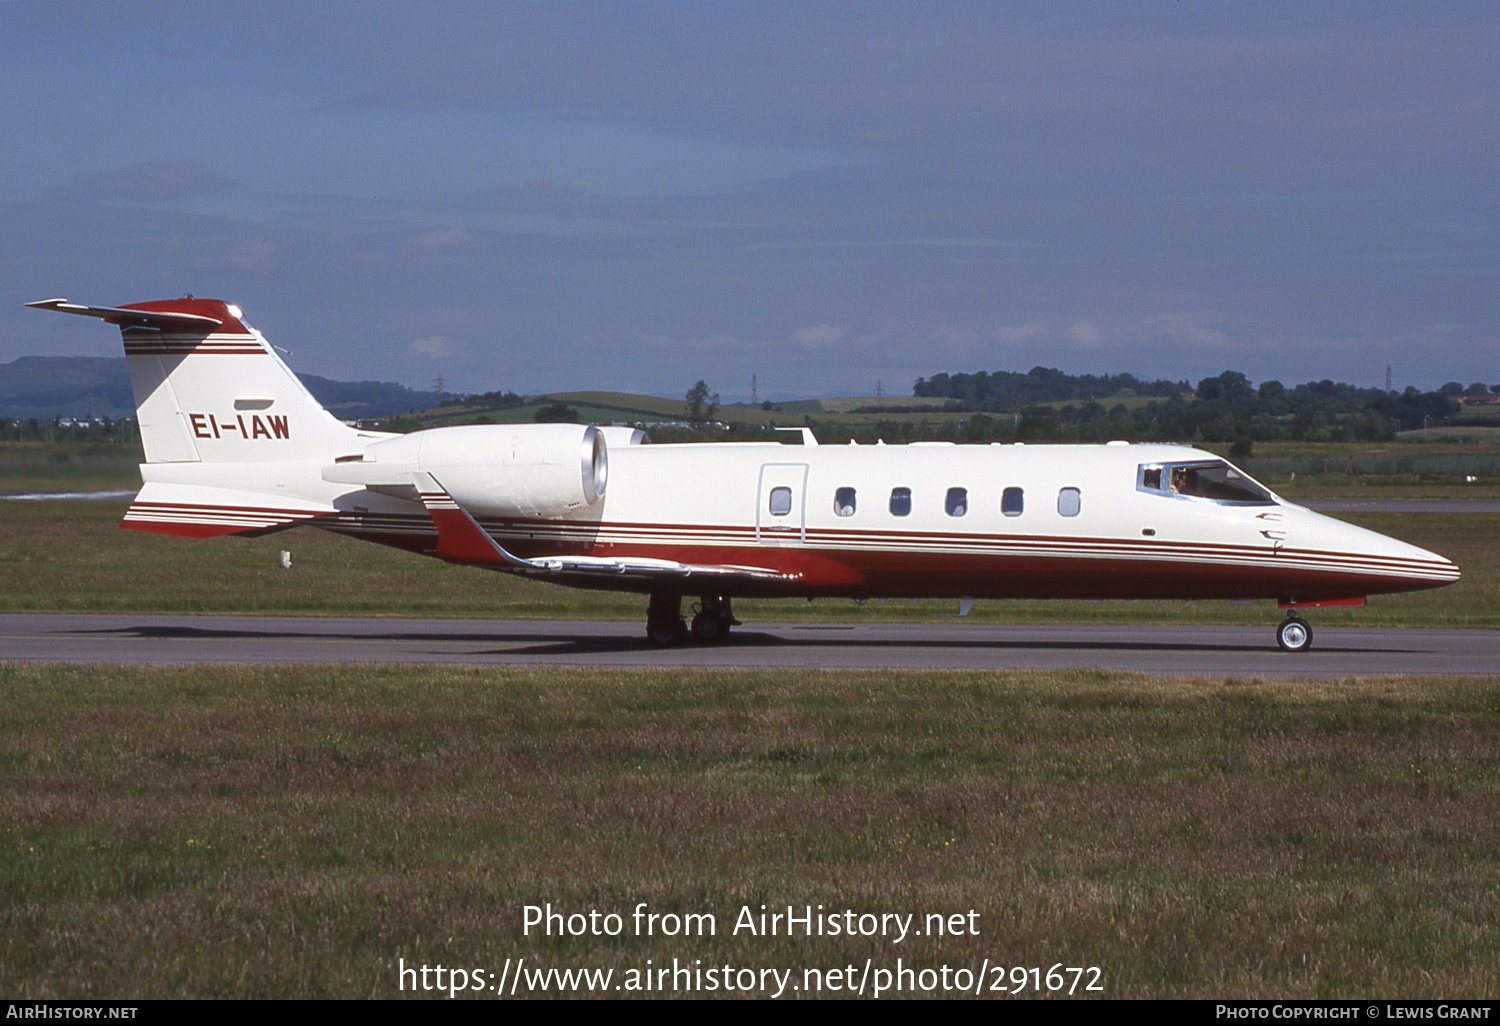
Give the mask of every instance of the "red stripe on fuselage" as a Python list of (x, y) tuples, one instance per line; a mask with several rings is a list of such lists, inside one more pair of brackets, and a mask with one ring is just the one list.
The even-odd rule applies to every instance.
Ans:
[[(962, 594), (980, 598), (1273, 599), (1295, 594), (1300, 602), (1438, 587), (1446, 580), (1371, 572), (1348, 566), (1269, 565), (1266, 553), (1256, 553), (1254, 561), (1212, 563), (1142, 557), (953, 553), (867, 549), (821, 549), (809, 546), (756, 546), (697, 544), (561, 544), (547, 539), (502, 537), (505, 547), (524, 559), (569, 554), (611, 558), (651, 558), (696, 565), (744, 565), (772, 571), (791, 580), (717, 580), (712, 587), (717, 593), (750, 596), (790, 595), (940, 597)], [(366, 529), (350, 522), (331, 522), (320, 526), (410, 550), (431, 552), (434, 539), (392, 529), (388, 523)], [(565, 583), (598, 588), (640, 588), (639, 584), (565, 577)], [(682, 591), (691, 592), (696, 584), (684, 580)]]
[(1396, 577), (1345, 568), (1269, 567), (1260, 562), (1236, 564), (1050, 555), (988, 555), (878, 550), (821, 550), (788, 546), (757, 556), (759, 550), (705, 546), (627, 546), (595, 545), (589, 554), (608, 557), (646, 556), (692, 564), (752, 563), (798, 578), (795, 588), (746, 581), (724, 586), (725, 590), (767, 594), (820, 593), (827, 595), (941, 597), (963, 594), (979, 598), (1274, 598), (1295, 594), (1300, 602), (1436, 587), (1445, 582), (1413, 577)]
[[(1427, 561), (1406, 561), (1357, 554), (1194, 543), (1138, 543), (1116, 539), (1080, 539), (1055, 536), (910, 534), (873, 532), (859, 545), (749, 544), (753, 528), (675, 525), (510, 521), (480, 525), (522, 559), (566, 554), (613, 558), (652, 558), (689, 564), (754, 566), (796, 581), (734, 580), (714, 584), (721, 593), (941, 597), (957, 594), (994, 598), (1278, 598), (1295, 594), (1299, 604), (1437, 587), (1452, 580), (1452, 565)], [(325, 528), (416, 551), (434, 551), (433, 517), (342, 512), (326, 514), (270, 508), (138, 503), (127, 513), (126, 528), (197, 537), (246, 532), (323, 516)], [(494, 563), (493, 550), (469, 545), (440, 555), (461, 561)], [(661, 540), (599, 541), (598, 537), (631, 532)], [(606, 587), (618, 585), (569, 579), (568, 583)], [(742, 544), (720, 542), (726, 534)]]
[[(808, 529), (805, 547), (831, 553), (888, 552), (948, 553), (985, 557), (1053, 555), (1078, 559), (1111, 557), (1179, 564), (1186, 561), (1257, 563), (1404, 575), (1425, 575), (1445, 581), (1456, 580), (1456, 570), (1447, 561), (1412, 559), (1343, 552), (1258, 545), (1046, 535), (870, 531)], [(520, 549), (530, 544), (550, 544), (549, 552), (567, 551), (585, 555), (601, 545), (634, 555), (650, 555), (663, 546), (709, 546), (741, 543), (750, 548), (796, 540), (796, 532), (762, 532), (762, 543), (756, 544), (753, 527), (559, 521), (490, 521), (483, 526), (507, 545)]]

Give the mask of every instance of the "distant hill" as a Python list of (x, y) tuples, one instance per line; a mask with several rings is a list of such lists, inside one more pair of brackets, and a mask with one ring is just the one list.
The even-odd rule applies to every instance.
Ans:
[(371, 381), (349, 382), (333, 380), (310, 374), (299, 374), (299, 378), (316, 399), (335, 415), (343, 419), (374, 418), (405, 414), (409, 412), (425, 410), (438, 405), (445, 396), (438, 393), (414, 390), (396, 383)]
[(50, 421), (55, 416), (82, 418), (89, 414), (92, 393), (94, 416), (115, 419), (134, 414), (134, 402), (124, 358), (50, 357), (28, 356), (0, 366), (0, 417), (11, 419), (33, 418)]
[[(134, 404), (125, 358), (51, 357), (29, 356), (0, 366), (0, 417), (11, 419), (35, 418), (49, 421), (56, 416), (82, 418), (92, 413), (95, 417), (116, 419), (134, 414)], [(442, 397), (434, 392), (421, 392), (395, 383), (370, 381), (346, 382), (305, 374), (299, 376), (310, 392), (335, 415), (345, 419), (385, 417), (435, 407)]]

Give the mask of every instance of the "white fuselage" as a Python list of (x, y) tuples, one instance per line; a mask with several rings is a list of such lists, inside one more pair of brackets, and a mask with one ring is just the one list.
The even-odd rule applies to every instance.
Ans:
[[(1273, 496), (1251, 505), (1141, 488), (1142, 468), (1218, 460), (1208, 452), (1170, 445), (987, 445), (813, 446), (749, 443), (624, 446), (610, 449), (608, 489), (595, 505), (559, 516), (514, 517), (469, 499), (464, 506), (497, 542), (524, 558), (564, 554), (662, 559), (688, 564), (757, 567), (780, 572), (780, 579), (714, 585), (724, 593), (877, 596), (1275, 598), (1300, 604), (1435, 586), (1457, 579), (1457, 568), (1433, 553), (1307, 510)], [(348, 490), (331, 501), (359, 515), (314, 523), (416, 549), (435, 535), (421, 503)], [(638, 585), (605, 580), (563, 582), (641, 590)]]

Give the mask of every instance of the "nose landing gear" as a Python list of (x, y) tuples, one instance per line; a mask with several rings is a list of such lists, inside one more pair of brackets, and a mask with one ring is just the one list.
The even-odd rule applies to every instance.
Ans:
[(1303, 652), (1310, 649), (1312, 641), (1312, 630), (1308, 622), (1297, 616), (1290, 609), (1286, 617), (1277, 628), (1276, 637), (1278, 645), (1285, 652)]

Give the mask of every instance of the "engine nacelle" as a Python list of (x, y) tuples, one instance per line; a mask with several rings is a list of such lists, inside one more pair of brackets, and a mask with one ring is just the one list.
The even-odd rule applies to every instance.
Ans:
[(325, 480), (362, 485), (368, 489), (415, 499), (412, 472), (426, 472), (433, 475), (455, 501), (476, 516), (507, 517), (546, 517), (563, 515), (595, 505), (605, 494), (608, 474), (607, 446), (604, 435), (596, 427), (571, 424), (527, 424), (519, 425), (476, 425), (435, 428), (373, 443), (365, 450), (362, 460), (337, 463), (323, 472)]
[(604, 435), (609, 446), (615, 448), (635, 445), (650, 444), (651, 440), (649, 434), (641, 428), (626, 426), (601, 426), (597, 429)]

